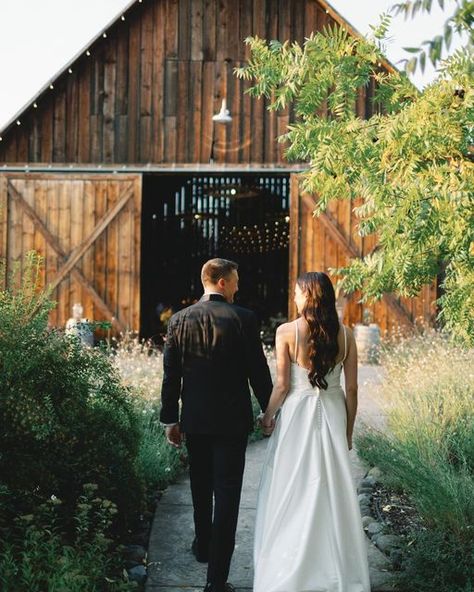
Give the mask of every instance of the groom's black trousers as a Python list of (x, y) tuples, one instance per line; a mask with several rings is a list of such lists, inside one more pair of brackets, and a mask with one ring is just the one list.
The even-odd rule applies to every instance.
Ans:
[[(248, 434), (228, 435), (186, 434), (186, 442), (189, 458), (191, 487), (194, 511), (195, 531), (199, 549), (205, 554), (209, 553), (207, 580), (217, 590), (222, 589), (227, 579), (235, 543), (235, 537), (241, 493)], [(213, 496), (214, 498), (214, 514), (213, 511)]]

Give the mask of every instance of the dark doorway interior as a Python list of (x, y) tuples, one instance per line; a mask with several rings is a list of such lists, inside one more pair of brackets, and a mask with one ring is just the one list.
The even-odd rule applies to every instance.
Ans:
[(288, 285), (289, 201), (289, 176), (281, 174), (219, 174), (157, 175), (145, 175), (143, 181), (141, 279), (141, 336), (159, 341), (169, 315), (199, 299), (202, 294), (200, 271), (202, 265), (208, 258), (219, 257), (233, 259), (239, 263), (240, 288), (236, 298), (237, 303), (255, 310), (264, 326), (271, 324), (275, 316), (287, 316)]

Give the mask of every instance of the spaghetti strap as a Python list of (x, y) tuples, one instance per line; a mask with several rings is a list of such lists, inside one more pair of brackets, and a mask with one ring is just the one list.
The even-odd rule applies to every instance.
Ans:
[(344, 334), (344, 356), (341, 363), (343, 364), (346, 358), (347, 354), (347, 336), (346, 329), (344, 325), (342, 325), (343, 330)]
[(295, 324), (295, 347), (294, 358), (294, 362), (297, 363), (298, 349), (298, 322), (296, 319)]

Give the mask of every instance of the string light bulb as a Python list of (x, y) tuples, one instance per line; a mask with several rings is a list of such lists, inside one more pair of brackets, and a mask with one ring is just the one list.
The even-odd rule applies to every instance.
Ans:
[(69, 68), (68, 70), (69, 74), (72, 74), (73, 73), (72, 68)]
[(19, 127), (21, 125), (21, 121), (19, 120), (17, 120), (16, 123)]
[(51, 83), (49, 87), (52, 91), (54, 89), (54, 85), (52, 84)]
[(107, 34), (105, 31), (103, 34), (103, 38), (107, 38)]
[(123, 14), (121, 17), (122, 22), (123, 21), (125, 21), (125, 17)]
[(38, 106), (36, 102), (34, 104), (33, 102), (33, 107), (36, 109)]
[(91, 54), (91, 53), (88, 49), (86, 52), (86, 56), (90, 56)]

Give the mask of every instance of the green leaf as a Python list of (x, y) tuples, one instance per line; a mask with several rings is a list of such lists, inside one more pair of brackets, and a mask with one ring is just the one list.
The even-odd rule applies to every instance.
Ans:
[(430, 12), (432, 7), (432, 0), (423, 0), (423, 10), (427, 12)]
[(414, 57), (409, 60), (408, 61), (406, 65), (406, 71), (408, 74), (412, 74), (415, 72), (417, 64), (417, 57)]
[(411, 14), (412, 19), (421, 8), (422, 8), (423, 0), (415, 0), (412, 4), (411, 13)]
[(422, 73), (424, 73), (426, 64), (426, 51), (425, 53), (424, 51), (420, 53), (419, 58), (419, 62), (420, 68)]
[(403, 50), (408, 52), (411, 53), (416, 53), (420, 52), (420, 48), (412, 47), (403, 47)]
[(452, 28), (451, 26), (447, 24), (445, 27), (444, 35), (444, 39), (446, 47), (449, 50), (451, 44), (452, 38)]

